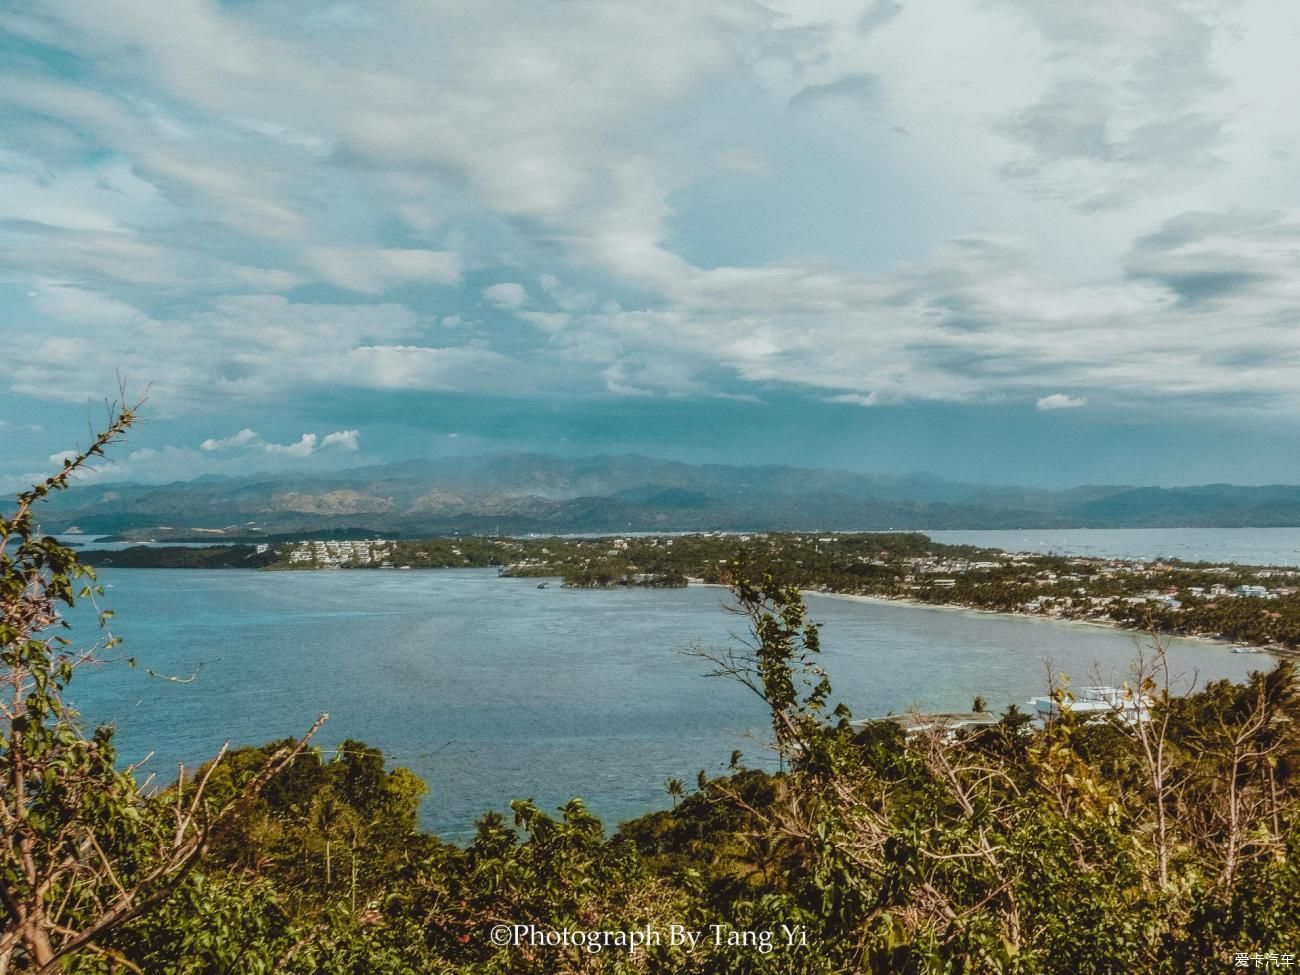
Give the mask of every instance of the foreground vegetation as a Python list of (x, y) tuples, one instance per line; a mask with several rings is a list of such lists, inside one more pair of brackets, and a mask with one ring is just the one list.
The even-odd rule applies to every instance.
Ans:
[[(33, 532), (31, 509), (82, 463), (74, 458), (58, 476), (21, 497), (15, 515), (0, 522), (0, 701), (0, 973), (45, 973), (482, 973), (1033, 973), (1206, 972), (1230, 970), (1240, 955), (1280, 965), (1300, 944), (1300, 685), (1289, 661), (1238, 686), (1221, 681), (1183, 700), (1166, 697), (1159, 646), (1137, 664), (1133, 692), (1151, 697), (1152, 721), (1136, 725), (1063, 719), (1038, 732), (1015, 710), (972, 734), (905, 736), (894, 722), (853, 724), (817, 665), (818, 635), (794, 586), (763, 564), (729, 564), (726, 577), (752, 639), (711, 658), (716, 675), (740, 681), (766, 702), (786, 771), (772, 775), (734, 765), (730, 775), (671, 786), (677, 806), (625, 824), (611, 837), (576, 799), (553, 815), (525, 800), (513, 803), (514, 822), (488, 813), (468, 846), (454, 847), (417, 829), (422, 783), (359, 741), (325, 753), (299, 739), (225, 753), (163, 790), (147, 790), (116, 764), (110, 727), (84, 732), (63, 697), (86, 654), (62, 640), (58, 605), (95, 597), (92, 577), (73, 552)], [(669, 932), (673, 925), (705, 935), (694, 945), (661, 940), (638, 949), (547, 944), (508, 932)], [(101, 450), (126, 426), (120, 420), (90, 450)]]

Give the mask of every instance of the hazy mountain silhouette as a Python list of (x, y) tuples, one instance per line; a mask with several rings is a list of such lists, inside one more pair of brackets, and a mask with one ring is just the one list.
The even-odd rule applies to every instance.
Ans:
[(125, 533), (160, 537), (191, 536), (201, 529), (241, 535), (357, 531), (406, 536), (455, 532), (592, 532), (726, 530), (847, 530), (1082, 527), (1256, 527), (1300, 525), (1300, 486), (1245, 487), (1223, 484), (1183, 487), (1084, 486), (1061, 491), (967, 484), (924, 473), (877, 475), (784, 466), (695, 465), (631, 455), (568, 458), (539, 454), (513, 454), (409, 461), (322, 474), (269, 473), (237, 477), (210, 476), (165, 485), (85, 484), (51, 500), (43, 513), (46, 531), (64, 531), (73, 525), (88, 533)]

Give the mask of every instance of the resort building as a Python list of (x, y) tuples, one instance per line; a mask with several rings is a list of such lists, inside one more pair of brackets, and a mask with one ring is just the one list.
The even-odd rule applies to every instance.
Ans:
[(1075, 695), (1067, 694), (1059, 700), (1055, 696), (1037, 697), (1031, 699), (1030, 703), (1038, 720), (1045, 724), (1060, 717), (1064, 710), (1089, 720), (1113, 716), (1127, 724), (1133, 724), (1150, 720), (1149, 708), (1152, 702), (1148, 696), (1137, 696), (1130, 689), (1110, 686), (1082, 687)]

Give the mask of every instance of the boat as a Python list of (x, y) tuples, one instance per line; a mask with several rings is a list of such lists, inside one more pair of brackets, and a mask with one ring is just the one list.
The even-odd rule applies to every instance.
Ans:
[(1257, 654), (1266, 652), (1263, 648), (1247, 646), (1238, 646), (1232, 648), (1231, 652), (1235, 654)]

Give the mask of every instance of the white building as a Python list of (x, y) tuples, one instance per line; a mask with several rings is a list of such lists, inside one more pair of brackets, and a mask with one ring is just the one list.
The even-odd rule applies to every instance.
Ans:
[(1129, 689), (1110, 686), (1082, 687), (1076, 694), (1068, 694), (1059, 701), (1053, 696), (1032, 698), (1030, 703), (1039, 721), (1045, 724), (1059, 717), (1064, 710), (1087, 720), (1113, 716), (1128, 724), (1150, 721), (1149, 708), (1153, 701), (1146, 695), (1139, 696)]

